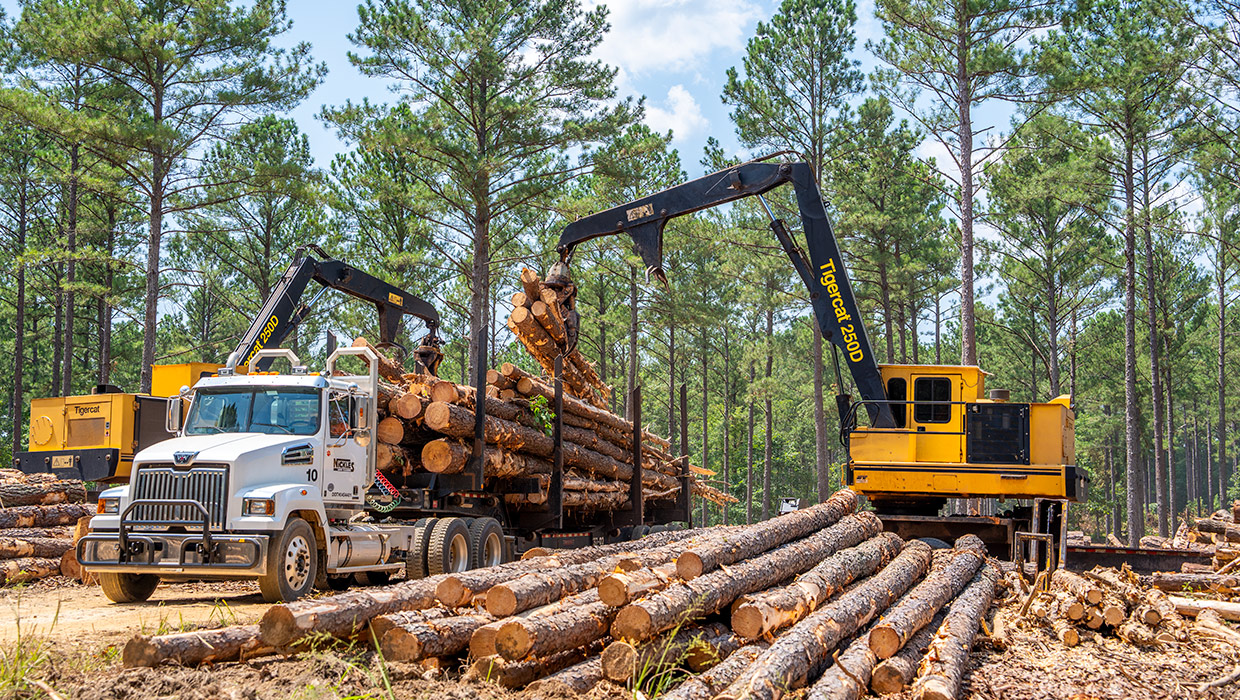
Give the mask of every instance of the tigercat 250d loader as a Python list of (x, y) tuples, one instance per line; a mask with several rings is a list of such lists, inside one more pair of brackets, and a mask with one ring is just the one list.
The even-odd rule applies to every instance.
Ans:
[[(838, 244), (809, 165), (799, 162), (752, 161), (728, 168), (575, 221), (563, 229), (558, 246), (564, 276), (575, 246), (597, 237), (627, 232), (650, 273), (666, 283), (662, 262), (663, 231), (670, 219), (744, 198), (758, 197), (770, 220), (770, 228), (805, 285), (822, 337), (832, 345), (842, 443), (848, 448), (845, 484), (865, 495), (887, 525), (901, 535), (947, 539), (972, 531), (986, 540), (993, 553), (1008, 554), (1022, 531), (1056, 546), (1047, 548), (1061, 561), (1066, 502), (1084, 500), (1087, 480), (1075, 465), (1074, 415), (1067, 395), (1046, 403), (1010, 403), (1004, 391), (985, 392), (985, 372), (975, 366), (881, 364), (876, 361)], [(806, 243), (804, 251), (794, 239), (783, 221), (774, 216), (762, 195), (787, 183), (794, 190)], [(1017, 506), (1004, 517), (938, 516), (948, 499), (965, 498), (1016, 499)], [(859, 399), (843, 393), (842, 361), (852, 376)], [(859, 414), (864, 414), (869, 424), (860, 425)]]

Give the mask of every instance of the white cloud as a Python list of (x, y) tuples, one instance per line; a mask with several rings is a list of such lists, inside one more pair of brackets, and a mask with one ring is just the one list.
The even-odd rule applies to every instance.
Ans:
[(683, 85), (677, 84), (670, 88), (662, 106), (647, 104), (645, 123), (659, 133), (664, 133), (670, 129), (674, 134), (674, 140), (679, 142), (694, 134), (707, 129), (709, 122), (703, 115), (699, 104)]
[[(607, 2), (592, 1), (587, 4), (591, 7), (606, 3), (609, 10), (608, 19), (612, 26), (595, 55), (611, 65), (619, 67), (626, 75), (636, 77), (656, 72), (677, 72), (693, 70), (713, 51), (723, 48), (737, 55), (751, 33), (751, 25), (765, 14), (756, 3), (749, 0), (614, 0)], [(739, 55), (730, 60), (739, 61)]]

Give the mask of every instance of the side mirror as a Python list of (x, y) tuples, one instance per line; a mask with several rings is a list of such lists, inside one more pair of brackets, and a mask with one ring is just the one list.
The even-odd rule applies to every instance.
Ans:
[(184, 407), (184, 398), (181, 396), (169, 398), (167, 405), (167, 410), (165, 424), (166, 433), (178, 433), (181, 429), (183, 425)]

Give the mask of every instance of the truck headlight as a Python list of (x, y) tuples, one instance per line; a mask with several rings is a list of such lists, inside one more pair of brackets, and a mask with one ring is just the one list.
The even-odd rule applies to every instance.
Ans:
[(97, 514), (117, 514), (119, 511), (119, 498), (113, 497), (106, 498), (100, 498), (97, 503)]
[(250, 498), (245, 498), (243, 504), (243, 515), (252, 516), (271, 516), (275, 514), (275, 507), (273, 499)]

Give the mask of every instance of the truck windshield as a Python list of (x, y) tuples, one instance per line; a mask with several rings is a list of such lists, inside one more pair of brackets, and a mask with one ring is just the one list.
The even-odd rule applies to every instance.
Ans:
[(320, 393), (314, 389), (285, 388), (273, 389), (237, 389), (198, 391), (186, 421), (184, 433), (190, 435), (249, 432), (271, 434), (312, 435), (318, 432), (320, 417)]

